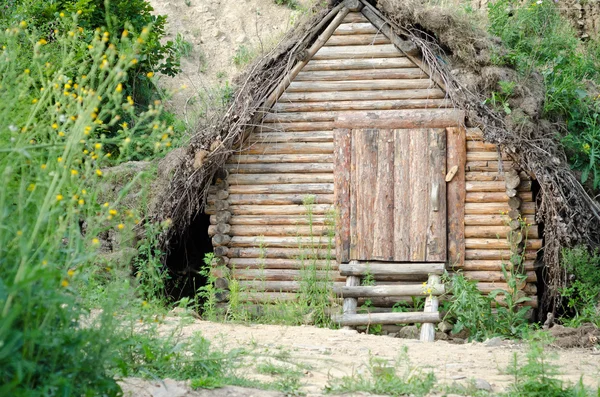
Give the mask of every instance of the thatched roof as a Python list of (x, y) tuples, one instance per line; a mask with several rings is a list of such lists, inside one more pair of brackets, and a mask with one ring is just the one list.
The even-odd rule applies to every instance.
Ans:
[[(561, 248), (582, 244), (592, 247), (600, 247), (600, 205), (587, 193), (569, 167), (564, 150), (556, 139), (560, 128), (541, 118), (544, 93), (542, 77), (535, 73), (519, 77), (511, 68), (494, 66), (491, 61), (491, 51), (502, 51), (502, 43), (474, 25), (467, 17), (458, 15), (455, 10), (426, 4), (421, 0), (380, 0), (375, 4), (365, 2), (367, 7), (386, 21), (399, 36), (414, 43), (437, 80), (445, 86), (447, 94), (457, 107), (467, 111), (467, 127), (480, 127), (487, 141), (498, 144), (501, 149), (510, 155), (523, 170), (535, 176), (539, 184), (537, 221), (544, 225), (545, 246), (543, 257), (547, 271), (549, 283), (542, 305), (543, 310), (552, 310), (555, 306), (559, 288), (564, 285), (567, 276), (560, 264)], [(306, 50), (316, 39), (341, 6), (339, 0), (327, 6), (316, 6), (307, 18), (287, 35), (276, 48), (252, 64), (238, 80), (238, 87), (231, 105), (218, 117), (202, 125), (192, 139), (183, 156), (179, 156), (170, 182), (150, 217), (150, 221), (172, 220), (172, 227), (162, 238), (165, 248), (169, 249), (169, 240), (184, 232), (195, 215), (203, 209), (211, 181), (240, 140), (260, 121), (263, 114), (272, 104), (268, 102), (269, 96), (295, 64), (304, 58)], [(510, 115), (501, 114), (483, 103), (495, 91), (499, 91), (498, 81), (513, 81), (517, 83), (515, 93), (509, 100), (512, 111)]]

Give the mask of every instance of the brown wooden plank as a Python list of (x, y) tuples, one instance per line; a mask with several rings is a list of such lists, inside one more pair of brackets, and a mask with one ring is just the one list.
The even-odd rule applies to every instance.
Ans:
[(295, 80), (296, 81), (340, 81), (363, 80), (390, 79), (421, 79), (429, 77), (419, 68), (396, 68), (394, 69), (383, 69), (361, 70), (335, 71), (304, 71), (299, 73)]
[(228, 159), (227, 163), (236, 165), (241, 164), (281, 164), (288, 163), (292, 164), (299, 163), (298, 167), (304, 167), (308, 170), (312, 165), (304, 163), (333, 163), (333, 154), (306, 154), (302, 155), (296, 154), (287, 154), (285, 155), (233, 155)]
[(370, 217), (374, 219), (373, 232), (373, 243), (371, 259), (382, 260), (394, 260), (394, 175), (393, 171), (394, 161), (394, 130), (379, 130), (377, 139), (377, 164), (376, 168), (377, 176), (371, 187), (375, 195), (374, 204), (374, 209)]
[(341, 24), (356, 23), (370, 23), (362, 13), (358, 12), (349, 12), (344, 18), (342, 21), (343, 23)]
[(400, 90), (436, 88), (435, 83), (428, 79), (409, 79), (391, 80), (364, 80), (342, 81), (310, 81), (292, 82), (288, 88), (287, 92), (312, 92), (335, 91), (351, 91), (374, 90)]
[(230, 186), (229, 189), (230, 194), (257, 194), (280, 193), (316, 194), (333, 194), (334, 187), (332, 183), (310, 184), (293, 184), (271, 185), (238, 185)]
[(225, 167), (231, 174), (235, 173), (240, 174), (260, 174), (283, 173), (333, 173), (333, 163), (266, 163), (262, 164), (242, 163), (238, 164), (226, 164)]
[(353, 35), (335, 35), (330, 38), (325, 44), (325, 46), (341, 46), (364, 45), (387, 44), (391, 44), (391, 42), (388, 38), (381, 34), (357, 34)]
[(375, 196), (374, 187), (377, 183), (377, 168), (378, 140), (379, 130), (374, 130), (365, 129), (361, 130), (355, 130), (352, 132), (356, 145), (356, 151), (352, 154), (356, 156), (357, 178), (355, 182), (357, 194), (357, 200), (356, 215), (357, 219), (358, 257), (350, 259), (366, 260), (370, 260), (373, 253), (374, 234), (373, 230), (376, 216), (373, 211), (375, 207)]
[(334, 125), (339, 128), (379, 128), (384, 129), (391, 128), (395, 129), (400, 128), (410, 129), (415, 128), (437, 128), (458, 127), (462, 125), (465, 115), (463, 110), (451, 109), (419, 109), (387, 110), (366, 111), (344, 112), (339, 113)]
[(452, 103), (448, 100), (444, 99), (406, 99), (402, 100), (380, 100), (364, 101), (360, 100), (348, 101), (312, 102), (278, 103), (273, 110), (284, 112), (309, 112), (332, 111), (365, 110), (385, 110), (408, 109), (441, 108), (451, 107)]
[(399, 261), (408, 261), (410, 257), (410, 228), (409, 215), (411, 211), (411, 205), (409, 193), (410, 181), (410, 158), (412, 154), (410, 148), (411, 132), (402, 130), (394, 130), (394, 212), (393, 216), (394, 220), (394, 260)]
[(274, 184), (314, 183), (334, 183), (334, 175), (331, 173), (287, 173), (259, 174), (233, 173), (229, 175), (228, 180), (230, 186), (235, 185), (251, 185)]
[(311, 59), (318, 60), (341, 59), (373, 58), (387, 58), (400, 57), (405, 56), (392, 44), (382, 44), (378, 45), (361, 45), (343, 46), (321, 47)]
[(350, 129), (336, 129), (334, 132), (334, 188), (335, 204), (338, 214), (336, 232), (336, 237), (337, 257), (338, 263), (347, 262), (350, 256), (350, 184), (351, 178), (350, 174), (351, 170), (351, 150), (352, 146)]
[(334, 31), (333, 35), (347, 35), (370, 34), (378, 34), (378, 29), (374, 25), (369, 22), (365, 19), (363, 19), (368, 22), (345, 23), (339, 25), (337, 29)]
[(356, 152), (358, 149), (356, 141), (354, 138), (354, 130), (351, 133), (351, 153), (350, 176), (350, 240), (349, 259), (357, 258), (358, 254), (357, 222), (356, 209), (357, 211), (357, 183), (358, 179), (357, 174), (357, 157)]
[(464, 261), (465, 251), (464, 240), (465, 194), (466, 196), (465, 181), (466, 149), (466, 136), (464, 128), (448, 128), (446, 137), (447, 143), (447, 158), (446, 163), (448, 169), (458, 165), (458, 170), (453, 178), (447, 185), (447, 189), (448, 249), (448, 260), (450, 265), (461, 265)]
[(446, 129), (433, 129), (428, 131), (429, 155), (428, 169), (425, 177), (429, 184), (429, 197), (423, 198), (428, 204), (427, 228), (426, 233), (427, 238), (426, 245), (426, 261), (446, 262), (447, 252), (446, 244), (447, 236), (446, 232), (447, 228), (446, 207), (446, 184), (445, 180), (446, 172)]
[[(422, 89), (384, 90), (348, 91), (334, 91), (312, 92), (285, 92), (277, 103), (283, 104), (293, 102), (341, 102), (372, 101), (395, 100), (422, 99), (440, 99), (445, 98), (444, 92), (437, 88), (426, 88)], [(278, 104), (274, 109), (278, 110)]]
[(322, 60), (310, 60), (302, 70), (303, 71), (315, 71), (338, 70), (381, 69), (392, 68), (416, 67), (416, 65), (409, 59), (405, 57), (400, 57), (398, 58), (379, 58), (357, 59)]
[(429, 171), (429, 137), (428, 130), (424, 129), (416, 129), (404, 132), (411, 135), (410, 146), (409, 170), (410, 176), (409, 184), (405, 188), (409, 189), (410, 205), (410, 212), (409, 216), (410, 220), (410, 261), (422, 262), (426, 261), (427, 245), (427, 231), (429, 215), (430, 189), (431, 182), (428, 177)]
[[(314, 215), (310, 221), (305, 215), (251, 215), (243, 216), (237, 215), (239, 216), (232, 216), (228, 221), (230, 225), (307, 225), (312, 222), (313, 225), (324, 225), (328, 223), (327, 217)], [(213, 215), (210, 220), (214, 225), (217, 220), (218, 215)]]

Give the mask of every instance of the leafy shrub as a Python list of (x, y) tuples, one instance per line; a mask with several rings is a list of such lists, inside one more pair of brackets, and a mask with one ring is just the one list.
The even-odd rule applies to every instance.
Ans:
[(563, 320), (568, 326), (577, 327), (586, 322), (591, 322), (600, 328), (600, 254), (597, 252), (591, 253), (583, 247), (578, 247), (573, 249), (565, 249), (562, 253), (562, 263), (567, 272), (571, 273), (574, 279), (569, 285), (561, 290), (561, 296), (567, 300), (567, 308), (572, 311), (572, 318), (568, 319), (563, 316)]
[[(100, 234), (111, 232), (126, 240), (130, 239), (139, 214), (119, 209), (119, 196), (113, 203), (97, 201), (106, 165), (126, 161), (145, 153), (156, 155), (165, 150), (171, 135), (169, 128), (160, 122), (161, 107), (153, 105), (144, 111), (135, 110), (130, 98), (126, 99), (123, 85), (131, 68), (135, 66), (150, 31), (123, 38), (119, 49), (110, 45), (102, 31), (87, 36), (74, 21), (65, 19), (60, 22), (60, 28), (51, 41), (36, 27), (23, 22), (0, 30), (0, 222), (0, 373), (0, 395), (118, 395), (119, 390), (110, 372), (119, 354), (113, 348), (118, 338), (112, 309), (90, 316), (78, 295), (78, 290), (85, 287), (93, 270), (93, 262), (101, 247)], [(123, 124), (120, 114), (127, 114), (133, 122), (128, 125)], [(115, 134), (108, 136), (108, 127), (114, 127)]]
[(582, 183), (591, 178), (594, 188), (600, 188), (600, 98), (597, 87), (600, 82), (600, 54), (598, 42), (593, 40), (586, 44), (580, 42), (569, 23), (560, 16), (556, 4), (548, 0), (524, 3), (517, 0), (501, 0), (488, 3), (489, 10), (490, 32), (500, 37), (510, 50), (500, 61), (514, 66), (522, 75), (527, 76), (535, 69), (541, 72), (546, 86), (544, 111), (546, 115), (552, 119), (565, 122), (567, 130), (562, 139), (568, 151), (572, 166), (581, 171)]

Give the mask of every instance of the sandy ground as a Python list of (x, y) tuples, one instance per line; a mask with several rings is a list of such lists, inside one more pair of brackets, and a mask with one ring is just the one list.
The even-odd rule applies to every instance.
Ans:
[[(493, 393), (502, 392), (511, 382), (512, 378), (504, 372), (514, 354), (523, 355), (527, 349), (524, 345), (496, 341), (484, 343), (453, 344), (443, 341), (424, 343), (414, 340), (362, 334), (352, 330), (338, 330), (324, 329), (308, 326), (243, 325), (226, 323), (217, 323), (188, 319), (188, 323), (181, 328), (182, 337), (189, 337), (198, 332), (211, 341), (214, 349), (221, 351), (242, 348), (251, 353), (244, 360), (241, 372), (244, 376), (265, 381), (274, 380), (253, 370), (257, 363), (268, 361), (282, 364), (293, 363), (305, 369), (301, 391), (310, 396), (321, 396), (332, 378), (339, 378), (368, 372), (368, 361), (374, 357), (378, 360), (388, 361), (392, 365), (401, 355), (403, 349), (407, 348), (411, 368), (434, 372), (439, 384), (465, 383), (474, 380), (483, 380), (489, 383)], [(587, 386), (596, 389), (600, 378), (600, 351), (589, 349), (550, 349), (550, 353), (556, 355), (556, 362), (562, 374), (561, 379), (576, 383), (581, 377)], [(167, 396), (231, 396), (270, 395), (260, 391), (231, 388), (218, 391), (203, 391), (199, 394), (190, 393), (184, 382), (173, 382), (172, 386), (181, 389), (184, 394), (163, 394)], [(129, 380), (137, 391), (134, 396), (163, 396), (145, 391), (138, 381)], [(164, 327), (172, 327), (181, 320), (176, 317), (167, 317)], [(149, 387), (159, 390), (163, 387), (154, 382)]]
[[(278, 41), (292, 26), (300, 11), (293, 11), (289, 7), (275, 4), (274, 0), (148, 0), (158, 14), (168, 16), (167, 33), (165, 40), (175, 40), (178, 34), (193, 47), (189, 56), (182, 58), (181, 64), (183, 72), (173, 78), (166, 76), (160, 76), (160, 86), (174, 95), (168, 106), (176, 113), (193, 118), (194, 107), (207, 95), (218, 95), (219, 88), (231, 83), (246, 65), (236, 66), (232, 59), (242, 46), (255, 55), (273, 48)], [(311, 0), (302, 0), (302, 4), (308, 5)]]

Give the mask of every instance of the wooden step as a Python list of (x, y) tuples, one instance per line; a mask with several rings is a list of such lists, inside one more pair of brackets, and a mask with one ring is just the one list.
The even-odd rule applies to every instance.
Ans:
[(350, 263), (344, 264), (340, 264), (340, 273), (344, 276), (363, 276), (367, 275), (378, 276), (396, 276), (419, 275), (425, 275), (434, 274), (441, 275), (445, 269), (445, 263), (399, 263), (387, 262), (383, 263), (379, 262), (368, 262), (351, 261)]
[[(400, 296), (418, 296), (441, 295), (445, 293), (445, 288), (443, 284), (440, 284), (431, 286), (424, 285), (390, 285), (368, 286), (345, 286), (337, 288), (334, 288), (335, 293), (345, 298), (350, 297), (377, 297)], [(432, 289), (429, 293), (428, 289)]]
[(440, 314), (439, 312), (426, 313), (420, 312), (393, 312), (391, 313), (381, 313), (359, 314), (351, 314), (333, 315), (332, 320), (342, 326), (353, 326), (375, 324), (399, 324), (422, 323), (437, 323), (441, 321)]

